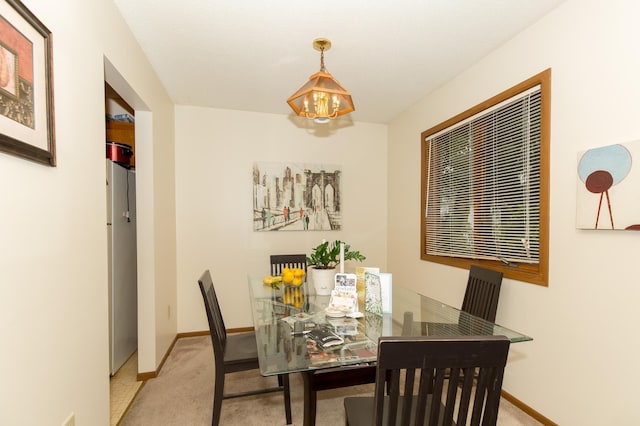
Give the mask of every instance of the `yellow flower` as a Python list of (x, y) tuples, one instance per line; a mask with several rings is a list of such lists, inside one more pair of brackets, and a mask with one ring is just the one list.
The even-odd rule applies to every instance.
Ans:
[(289, 284), (293, 282), (294, 278), (294, 274), (289, 270), (286, 271), (288, 272), (284, 272), (283, 270), (283, 274), (282, 276), (284, 283)]

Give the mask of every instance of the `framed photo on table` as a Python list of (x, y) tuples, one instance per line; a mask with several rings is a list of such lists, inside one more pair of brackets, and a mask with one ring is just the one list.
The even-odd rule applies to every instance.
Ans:
[(56, 166), (54, 126), (52, 64), (52, 48), (51, 33), (36, 16), (32, 13), (18, 0), (0, 0), (0, 151), (51, 166)]

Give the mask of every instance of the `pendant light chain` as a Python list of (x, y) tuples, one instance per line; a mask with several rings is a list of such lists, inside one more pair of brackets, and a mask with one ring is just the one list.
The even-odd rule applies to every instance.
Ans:
[(320, 71), (322, 72), (326, 72), (324, 61), (324, 46), (321, 46), (320, 50), (321, 52), (321, 64)]

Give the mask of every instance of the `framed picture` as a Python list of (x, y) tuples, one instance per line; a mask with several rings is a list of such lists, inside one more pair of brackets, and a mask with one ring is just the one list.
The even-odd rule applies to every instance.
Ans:
[(627, 143), (615, 144), (594, 148), (579, 153), (577, 171), (578, 176), (577, 185), (577, 229), (606, 230), (623, 230), (640, 231), (640, 166), (634, 164), (640, 157), (640, 141), (632, 141)]
[(52, 76), (52, 44), (50, 31), (18, 0), (0, 0), (0, 151), (8, 153), (51, 166), (56, 166), (54, 127)]
[(341, 165), (319, 164), (254, 162), (253, 169), (253, 231), (299, 231), (340, 230), (342, 225)]

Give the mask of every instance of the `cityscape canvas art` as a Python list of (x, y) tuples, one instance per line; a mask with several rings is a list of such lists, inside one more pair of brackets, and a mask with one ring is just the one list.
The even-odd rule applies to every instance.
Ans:
[(640, 140), (627, 143), (610, 145), (592, 149), (579, 153), (577, 171), (578, 175), (577, 196), (577, 228), (582, 229), (615, 230), (640, 230), (640, 167), (633, 165), (633, 158), (640, 159)]
[(255, 162), (253, 166), (253, 231), (299, 231), (340, 230), (342, 222), (341, 209), (341, 167), (336, 165), (290, 163)]

